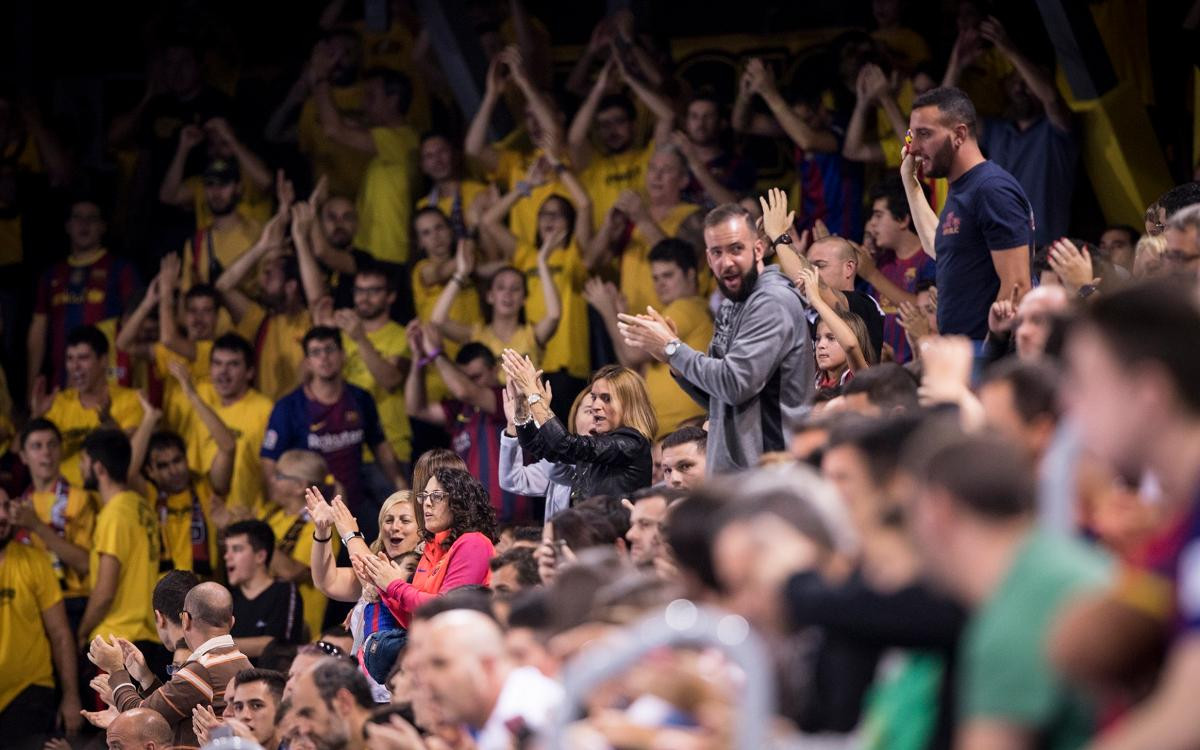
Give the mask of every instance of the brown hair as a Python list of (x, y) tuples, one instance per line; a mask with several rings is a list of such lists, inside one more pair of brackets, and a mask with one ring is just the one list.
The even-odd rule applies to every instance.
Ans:
[(419, 531), (423, 538), (426, 531), (424, 523), (424, 514), (416, 499), (416, 494), (423, 492), (430, 478), (440, 469), (447, 468), (467, 470), (467, 466), (464, 460), (455, 452), (444, 448), (436, 448), (425, 452), (417, 460), (413, 468), (411, 500)]
[(620, 403), (622, 412), (622, 423), (616, 427), (628, 427), (640, 433), (649, 441), (653, 441), (658, 429), (656, 414), (647, 392), (644, 379), (634, 371), (620, 365), (608, 365), (596, 371), (590, 380), (589, 386), (602, 378), (611, 386), (614, 398)]

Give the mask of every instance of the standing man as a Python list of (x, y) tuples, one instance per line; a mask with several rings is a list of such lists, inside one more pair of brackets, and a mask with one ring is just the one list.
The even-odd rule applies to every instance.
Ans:
[[(938, 87), (915, 99), (910, 119), (912, 141), (906, 148), (900, 173), (916, 228), (925, 250), (937, 259), (938, 328), (941, 335), (966, 335), (980, 346), (987, 334), (988, 311), (992, 302), (1008, 297), (1016, 286), (1018, 298), (1031, 288), (1030, 257), (1035, 225), (1031, 205), (1019, 183), (1008, 172), (983, 157), (977, 139), (977, 116), (971, 100), (959, 88)], [(921, 178), (948, 178), (950, 191), (940, 217), (935, 214), (923, 192)]]
[(621, 333), (627, 345), (644, 350), (657, 360), (667, 362), (678, 375), (677, 381), (701, 404), (707, 404), (710, 423), (707, 463), (714, 475), (754, 467), (761, 453), (786, 450), (785, 425), (798, 418), (814, 389), (814, 363), (804, 306), (796, 289), (776, 266), (763, 267), (766, 246), (751, 214), (739, 204), (726, 204), (710, 211), (703, 222), (707, 261), (723, 296), (707, 356), (680, 341), (671, 325), (660, 315), (621, 315)]
[(100, 207), (93, 200), (76, 200), (71, 206), (66, 224), (70, 247), (67, 259), (53, 266), (41, 278), (27, 341), (28, 388), (32, 391), (49, 355), (49, 389), (66, 385), (66, 351), (68, 334), (78, 326), (95, 325), (101, 329), (110, 343), (115, 340), (116, 328), (126, 301), (133, 297), (137, 286), (135, 270), (130, 263), (109, 253), (102, 245), (106, 227)]
[[(0, 736), (18, 748), (40, 748), (59, 718), (70, 736), (77, 734), (81, 724), (75, 645), (62, 601), (60, 585), (45, 553), (30, 545), (10, 544), (14, 537), (12, 500), (0, 489), (0, 587), (3, 603), (0, 609), (0, 675)], [(57, 708), (54, 701), (55, 669), (58, 673), (62, 699)]]
[(359, 520), (362, 533), (370, 540), (376, 535), (376, 511), (384, 498), (364, 497), (361, 476), (364, 446), (370, 448), (380, 468), (393, 488), (406, 486), (395, 455), (382, 430), (375, 401), (367, 391), (346, 382), (343, 372), (345, 359), (340, 330), (318, 325), (305, 334), (302, 344), (305, 363), (312, 379), (282, 398), (273, 409), (260, 453), (264, 475), (272, 477), (275, 473), (277, 459), (286, 451), (296, 449), (315, 451), (325, 458), (333, 475), (341, 486), (350, 509)]

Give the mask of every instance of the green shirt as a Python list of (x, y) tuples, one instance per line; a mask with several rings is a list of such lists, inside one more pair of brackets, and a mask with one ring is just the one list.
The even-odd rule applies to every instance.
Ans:
[(1110, 573), (1106, 558), (1080, 541), (1039, 530), (1031, 532), (1023, 541), (1003, 582), (972, 618), (960, 644), (960, 668), (958, 690), (960, 721), (985, 718), (1015, 724), (1037, 733), (1040, 747), (1059, 750), (1082, 747), (1095, 732), (1094, 709), (1079, 690), (1069, 686), (1053, 672), (1046, 653), (1046, 643), (1056, 615), (1072, 596), (1084, 590), (1104, 586)]

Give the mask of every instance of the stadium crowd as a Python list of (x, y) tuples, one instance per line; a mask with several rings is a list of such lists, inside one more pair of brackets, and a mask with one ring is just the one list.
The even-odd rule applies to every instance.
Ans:
[[(205, 46), (177, 32), (156, 35), (144, 96), (105, 123), (104, 140), (128, 164), (114, 189), (102, 189), (32, 99), (0, 91), (0, 253), (28, 288), (4, 292), (4, 327), (18, 343), (0, 385), (0, 746), (17, 748), (201, 748), (447, 750), (561, 747), (708, 750), (758, 747), (1162, 750), (1200, 747), (1194, 699), (1200, 663), (1200, 182), (1182, 182), (1147, 206), (1144, 227), (1112, 225), (1091, 237), (1072, 236), (1072, 194), (1082, 170), (1078, 123), (1048, 63), (1034, 58), (981, 0), (960, 0), (951, 40), (909, 29), (901, 0), (875, 0), (863, 27), (822, 41), (827, 76), (741, 58), (734, 93), (675, 75), (670, 47), (626, 9), (600, 19), (567, 74), (555, 77), (548, 29), (519, 0), (465, 3), (487, 63), (476, 107), (456, 103), (446, 51), (405, 2), (365, 4), (385, 18), (330, 0), (292, 86), (258, 118), (243, 116)], [(642, 646), (631, 667), (583, 685), (584, 665)], [(756, 168), (753, 143), (787, 155), (786, 180)], [(680, 632), (681, 643), (652, 646), (648, 622)], [(38, 256), (65, 236), (67, 256), (41, 269)], [(715, 639), (691, 631), (705, 617), (718, 622)]]

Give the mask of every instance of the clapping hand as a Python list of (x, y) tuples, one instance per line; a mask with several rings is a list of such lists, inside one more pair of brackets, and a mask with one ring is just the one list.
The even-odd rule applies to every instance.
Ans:
[(344, 502), (341, 495), (337, 495), (330, 504), (332, 517), (339, 536), (344, 537), (355, 532), (359, 532), (359, 526), (357, 521)]
[(911, 345), (916, 348), (919, 341), (933, 333), (929, 325), (927, 316), (922, 312), (916, 304), (908, 302), (901, 302), (899, 308), (899, 323), (906, 333)]
[(211, 731), (223, 723), (222, 718), (217, 716), (209, 704), (194, 706), (192, 714), (192, 728), (201, 747), (209, 743)]
[(365, 555), (357, 556), (356, 560), (360, 561), (367, 575), (380, 591), (385, 591), (394, 581), (406, 581), (407, 577), (403, 568), (388, 558), (386, 553), (380, 551), (377, 556)]
[(655, 309), (648, 307), (646, 314), (636, 316), (623, 313), (618, 315), (618, 328), (627, 346), (644, 351), (660, 361), (667, 361), (666, 346), (678, 337), (673, 321), (665, 318)]
[(106, 641), (103, 636), (98, 636), (91, 642), (87, 658), (101, 670), (110, 674), (122, 670), (124, 666), (124, 654), (118, 640), (114, 637)]
[(540, 392), (538, 382), (543, 372), (537, 369), (529, 358), (511, 349), (505, 349), (502, 353), (502, 366), (509, 382), (514, 382), (519, 392), (526, 397)]

